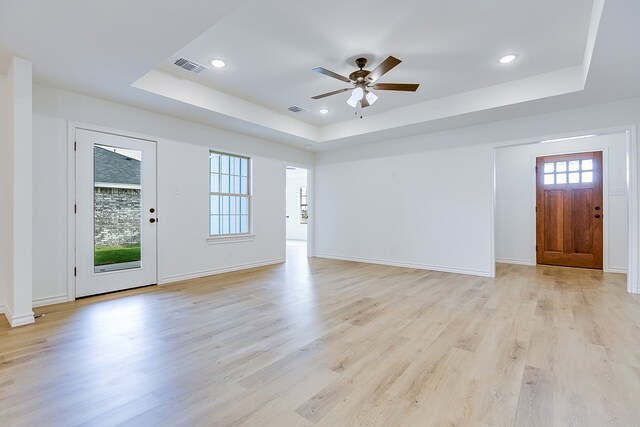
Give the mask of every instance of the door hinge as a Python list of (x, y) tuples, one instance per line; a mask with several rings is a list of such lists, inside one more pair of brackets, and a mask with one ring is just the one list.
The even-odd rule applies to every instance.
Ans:
[(538, 245), (536, 245), (535, 248), (536, 252), (538, 249)]
[(74, 204), (74, 214), (77, 214), (77, 204)]
[(536, 164), (535, 169), (536, 174), (538, 171), (538, 167)]
[(537, 206), (535, 206), (535, 212), (537, 212)]
[(74, 141), (74, 151), (77, 151), (77, 141)]
[(78, 276), (77, 275), (77, 267), (74, 267), (74, 277)]

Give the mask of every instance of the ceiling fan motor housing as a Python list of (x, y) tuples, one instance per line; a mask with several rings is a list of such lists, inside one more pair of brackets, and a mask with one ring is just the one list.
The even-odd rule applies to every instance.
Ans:
[(352, 81), (361, 83), (365, 81), (367, 77), (370, 73), (370, 71), (366, 70), (359, 70), (352, 72), (349, 76), (349, 77)]
[(351, 73), (349, 77), (352, 81), (361, 83), (365, 82), (366, 78), (371, 72), (363, 69), (367, 62), (367, 58), (358, 58), (355, 62), (360, 69)]

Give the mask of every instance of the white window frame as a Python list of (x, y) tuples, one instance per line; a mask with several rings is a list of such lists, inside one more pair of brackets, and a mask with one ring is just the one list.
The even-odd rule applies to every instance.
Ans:
[[(253, 215), (252, 208), (253, 204), (252, 195), (252, 161), (251, 157), (243, 155), (223, 152), (215, 150), (209, 150), (208, 171), (209, 185), (208, 222), (208, 239), (209, 244), (227, 243), (233, 242), (254, 240), (255, 235), (252, 233), (253, 223)], [(248, 215), (247, 222), (248, 230), (242, 233), (212, 234), (211, 223), (211, 200), (212, 196), (219, 196), (246, 197), (248, 204), (247, 209)], [(236, 193), (216, 192), (212, 191), (211, 178), (212, 171), (211, 160), (212, 155), (228, 156), (231, 158), (243, 159), (247, 161), (247, 192), (242, 194), (241, 189)]]

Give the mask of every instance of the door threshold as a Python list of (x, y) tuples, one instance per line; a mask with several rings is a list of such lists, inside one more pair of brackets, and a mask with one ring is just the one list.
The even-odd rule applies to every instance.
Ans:
[(89, 295), (78, 297), (76, 297), (75, 301), (79, 300), (86, 299), (94, 297), (103, 296), (112, 294), (123, 293), (128, 291), (137, 290), (150, 287), (157, 286), (157, 282), (156, 284), (152, 284), (146, 285), (130, 288), (113, 291), (109, 291), (107, 292)]

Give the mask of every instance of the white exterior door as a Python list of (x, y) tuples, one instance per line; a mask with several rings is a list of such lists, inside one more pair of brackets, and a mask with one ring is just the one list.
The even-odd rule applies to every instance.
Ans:
[(149, 285), (157, 283), (156, 234), (157, 223), (156, 200), (156, 144), (152, 141), (81, 129), (76, 130), (76, 297), (88, 296)]

